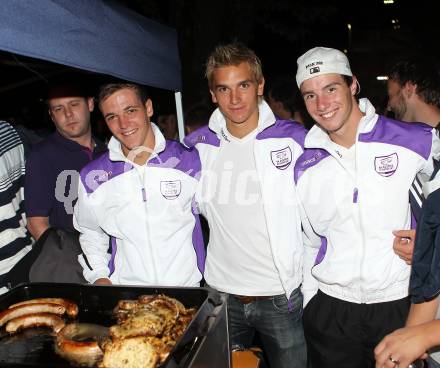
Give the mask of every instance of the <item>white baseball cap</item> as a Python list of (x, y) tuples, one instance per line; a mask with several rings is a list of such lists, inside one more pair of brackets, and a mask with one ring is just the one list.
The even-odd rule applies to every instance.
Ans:
[(316, 47), (311, 49), (297, 59), (298, 67), (296, 77), (296, 81), (299, 88), (301, 83), (306, 80), (320, 75), (333, 73), (351, 76), (353, 75), (351, 71), (348, 59), (344, 53), (336, 49), (323, 47)]

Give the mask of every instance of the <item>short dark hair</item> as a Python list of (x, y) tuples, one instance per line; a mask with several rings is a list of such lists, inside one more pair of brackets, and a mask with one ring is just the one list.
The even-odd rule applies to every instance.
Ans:
[(346, 75), (342, 75), (342, 76), (348, 87), (350, 87), (352, 85), (353, 81), (353, 77), (351, 76)]
[(433, 61), (427, 58), (419, 59), (421, 58), (409, 58), (398, 62), (392, 66), (389, 72), (389, 79), (396, 82), (402, 87), (409, 82), (416, 85), (416, 92), (426, 104), (440, 106), (440, 76), (439, 71)]
[[(351, 86), (353, 82), (353, 77), (351, 76), (345, 75), (341, 75), (343, 79), (344, 80), (348, 87), (352, 87)], [(355, 96), (356, 100), (358, 100), (357, 96), (360, 92), (360, 85), (358, 81), (357, 80), (356, 87)]]
[(205, 75), (208, 81), (209, 86), (212, 87), (212, 75), (214, 70), (218, 68), (232, 65), (236, 66), (244, 62), (248, 63), (252, 72), (257, 82), (261, 82), (263, 78), (262, 65), (260, 60), (253, 50), (250, 49), (241, 43), (237, 42), (234, 42), (229, 44), (217, 46), (207, 59), (206, 66)]
[(271, 84), (268, 94), (271, 98), (282, 103), (285, 109), (288, 110), (292, 115), (296, 111), (303, 110), (303, 100), (294, 80), (277, 80)]
[(99, 107), (103, 101), (116, 92), (123, 89), (130, 89), (134, 91), (143, 104), (149, 99), (147, 92), (143, 86), (133, 83), (108, 83), (101, 86), (99, 92), (98, 97), (98, 101)]

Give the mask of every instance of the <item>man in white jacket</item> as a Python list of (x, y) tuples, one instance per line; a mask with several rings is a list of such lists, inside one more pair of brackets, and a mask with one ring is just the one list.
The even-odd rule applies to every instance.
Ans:
[(299, 288), (302, 277), (302, 261), (303, 251), (300, 218), (293, 178), (294, 163), (302, 152), (302, 144), (306, 131), (300, 124), (286, 120), (277, 120), (268, 105), (262, 100), (264, 83), (260, 61), (253, 51), (240, 44), (231, 44), (217, 47), (208, 59), (206, 73), (213, 102), (219, 106), (210, 117), (209, 126), (201, 128), (187, 137), (186, 144), (195, 146), (200, 154), (203, 169), (200, 188), (195, 196), (200, 209), (207, 219), (210, 227), (210, 237), (208, 246), (205, 279), (210, 286), (229, 295), (228, 304), (229, 330), (232, 348), (249, 347), (258, 330), (271, 368), (293, 367), (304, 368), (306, 363), (306, 354), (302, 323), (302, 295)]
[(310, 131), (305, 140), (305, 152), (297, 161), (295, 171), (297, 190), (305, 212), (303, 222), (307, 243), (305, 259), (303, 291), (305, 300), (304, 325), (310, 361), (313, 367), (374, 367), (374, 348), (384, 335), (404, 325), (409, 306), (408, 293), (410, 266), (393, 251), (393, 229), (410, 229), (411, 219), (408, 192), (416, 174), (422, 172), (429, 175), (433, 172), (432, 152), (438, 149), (438, 141), (429, 126), (422, 124), (408, 124), (378, 116), (367, 99), (356, 100), (357, 82), (351, 71), (347, 56), (338, 50), (318, 47), (310, 50), (298, 59), (297, 82), (309, 113), (317, 123)]
[(204, 249), (198, 215), (194, 212), (193, 199), (200, 172), (200, 161), (197, 151), (189, 150), (177, 142), (165, 140), (158, 127), (149, 121), (153, 111), (152, 103), (141, 86), (130, 83), (105, 84), (100, 90), (99, 105), (104, 118), (113, 136), (108, 145), (109, 152), (89, 164), (81, 171), (78, 201), (74, 210), (74, 226), (80, 233), (80, 243), (85, 256), (80, 256), (84, 277), (90, 282), (96, 284), (153, 285), (170, 286), (198, 286), (202, 277), (204, 262)]

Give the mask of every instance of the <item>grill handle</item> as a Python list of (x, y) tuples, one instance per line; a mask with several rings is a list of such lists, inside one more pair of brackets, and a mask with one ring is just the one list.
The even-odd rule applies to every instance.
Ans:
[(166, 365), (166, 368), (171, 368), (186, 367), (187, 363), (191, 358), (191, 352), (194, 353), (195, 347), (199, 345), (203, 337), (207, 336), (217, 325), (220, 321), (219, 315), (223, 308), (226, 308), (227, 298), (226, 294), (216, 294), (208, 295), (207, 302), (212, 310), (207, 314), (205, 318), (192, 334), (189, 330), (188, 332), (182, 336), (182, 339), (179, 344), (180, 346), (179, 351), (186, 351), (189, 353), (181, 360), (176, 362), (175, 356), (171, 356)]

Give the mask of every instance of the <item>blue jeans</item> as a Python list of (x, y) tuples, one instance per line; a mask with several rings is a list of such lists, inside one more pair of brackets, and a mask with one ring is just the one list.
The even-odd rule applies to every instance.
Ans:
[(263, 349), (266, 354), (270, 368), (306, 368), (306, 345), (304, 335), (302, 322), (303, 304), (303, 297), (299, 288), (292, 292), (289, 302), (284, 294), (275, 296), (269, 299), (259, 300), (246, 304), (243, 303), (232, 295), (229, 295), (228, 303), (229, 331), (231, 348), (242, 347), (246, 348), (251, 346), (256, 330), (259, 334), (263, 345)]

